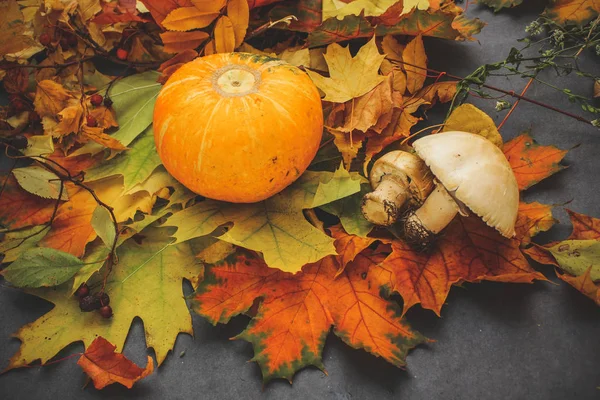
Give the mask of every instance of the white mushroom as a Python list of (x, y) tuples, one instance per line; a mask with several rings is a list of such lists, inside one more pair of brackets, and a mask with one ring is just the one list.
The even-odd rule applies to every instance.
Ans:
[(449, 224), (457, 213), (467, 215), (469, 209), (506, 237), (513, 237), (519, 202), (519, 192), (517, 182), (511, 167), (502, 151), (491, 142), (479, 135), (465, 132), (454, 131), (426, 136), (414, 142), (413, 146), (417, 154), (423, 159), (437, 179), (436, 188), (419, 209), (408, 214), (404, 221), (404, 232), (408, 241), (417, 245), (425, 247), (434, 239), (437, 234)]
[(388, 226), (396, 222), (405, 203), (409, 206), (419, 207), (431, 192), (433, 188), (433, 176), (423, 161), (413, 154), (398, 150), (387, 153), (376, 161), (370, 173), (370, 182), (374, 191), (366, 194), (363, 199), (362, 206), (362, 213), (367, 220), (378, 225)]

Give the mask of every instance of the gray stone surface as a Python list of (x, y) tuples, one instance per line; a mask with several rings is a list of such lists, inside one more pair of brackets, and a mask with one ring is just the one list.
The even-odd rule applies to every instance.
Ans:
[[(537, 266), (553, 282), (528, 285), (486, 283), (453, 288), (440, 318), (415, 306), (408, 314), (409, 322), (436, 342), (410, 352), (407, 370), (400, 370), (363, 351), (351, 349), (333, 336), (328, 337), (323, 359), (329, 376), (311, 367), (298, 373), (292, 387), (286, 381), (275, 381), (262, 388), (259, 367), (248, 361), (252, 356), (251, 346), (243, 341), (229, 341), (230, 337), (242, 331), (248, 319), (241, 317), (226, 326), (213, 327), (201, 318), (194, 317), (195, 339), (180, 334), (173, 352), (157, 372), (130, 390), (114, 385), (102, 391), (83, 386), (87, 380), (73, 358), (51, 366), (17, 370), (0, 375), (0, 399), (97, 399), (108, 398), (179, 399), (201, 398), (220, 399), (487, 399), (600, 399), (600, 308), (569, 286), (557, 280), (549, 267)], [(600, 131), (534, 105), (522, 103), (501, 131), (506, 140), (529, 128), (538, 142), (572, 149), (565, 161), (570, 167), (525, 193), (525, 200), (559, 204), (572, 200), (568, 208), (600, 218), (600, 156)], [(490, 23), (478, 38), (480, 42), (458, 43), (427, 39), (426, 45), (431, 67), (464, 76), (483, 63), (501, 60), (524, 33), (524, 28), (543, 8), (530, 2), (526, 7), (494, 15), (488, 9), (471, 4), (468, 12)], [(0, 369), (4, 368), (20, 344), (9, 336), (23, 325), (36, 319), (51, 308), (50, 304), (2, 285), (0, 291)], [(124, 353), (135, 361), (145, 365), (146, 352), (141, 321), (134, 321)], [(568, 103), (562, 95), (536, 84), (528, 92), (528, 96), (582, 114), (578, 107)], [(571, 229), (565, 212), (559, 207), (554, 215), (561, 221), (550, 233), (539, 236), (542, 241), (565, 238)], [(494, 84), (519, 92), (526, 83), (520, 80), (507, 81), (501, 77)], [(599, 58), (590, 53), (584, 56), (583, 64), (589, 70), (599, 72)], [(475, 101), (499, 122), (505, 113), (495, 114), (493, 101)], [(573, 87), (575, 91), (591, 95), (590, 82)], [(58, 356), (82, 351), (81, 345), (72, 345)], [(432, 112), (428, 124), (439, 121), (444, 112)], [(573, 86), (573, 79), (567, 78), (560, 81)]]

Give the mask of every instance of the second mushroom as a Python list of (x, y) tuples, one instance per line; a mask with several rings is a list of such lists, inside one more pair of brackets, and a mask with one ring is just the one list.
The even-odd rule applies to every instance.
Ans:
[[(467, 216), (470, 210), (507, 238), (514, 236), (519, 202), (519, 192), (517, 182), (511, 167), (502, 151), (495, 145), (480, 135), (457, 131), (452, 131), (427, 136), (417, 140), (413, 145), (416, 154), (429, 168), (435, 179), (426, 199), (418, 209), (408, 212), (402, 219), (404, 236), (408, 242), (419, 247), (427, 247), (442, 230), (453, 220), (457, 213)], [(373, 216), (386, 215), (378, 209), (386, 210), (385, 204), (404, 202), (405, 198), (400, 197), (389, 189), (377, 191), (378, 187), (390, 178), (385, 174), (380, 180), (379, 186), (373, 184), (373, 172), (371, 172), (371, 182), (375, 191), (366, 195), (363, 201), (363, 213), (368, 220), (379, 225), (390, 225), (391, 218), (385, 219), (383, 224), (376, 222)], [(394, 184), (387, 183), (386, 187), (394, 188)], [(383, 205), (378, 207), (368, 205), (375, 203)], [(392, 220), (399, 218), (397, 212)], [(427, 172), (420, 175), (427, 176)]]

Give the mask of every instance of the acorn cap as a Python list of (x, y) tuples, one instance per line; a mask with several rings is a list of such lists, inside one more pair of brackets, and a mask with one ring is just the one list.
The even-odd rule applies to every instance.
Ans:
[(519, 203), (519, 191), (516, 179), (509, 163), (502, 151), (491, 142), (479, 135), (457, 131), (451, 131), (426, 136), (414, 142), (413, 147), (418, 155), (429, 167), (431, 171), (453, 197), (464, 204), (490, 226), (496, 229), (504, 236), (509, 238), (514, 236)]

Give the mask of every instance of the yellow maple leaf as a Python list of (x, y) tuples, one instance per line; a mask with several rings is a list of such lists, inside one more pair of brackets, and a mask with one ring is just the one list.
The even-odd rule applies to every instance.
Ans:
[(328, 46), (327, 51), (324, 56), (329, 68), (330, 77), (326, 78), (312, 71), (306, 71), (318, 88), (322, 90), (325, 94), (324, 100), (338, 103), (342, 103), (365, 94), (371, 90), (386, 78), (378, 74), (378, 70), (385, 56), (379, 53), (375, 43), (375, 37), (359, 49), (355, 57), (351, 56), (350, 51), (348, 47), (343, 47), (335, 43)]

